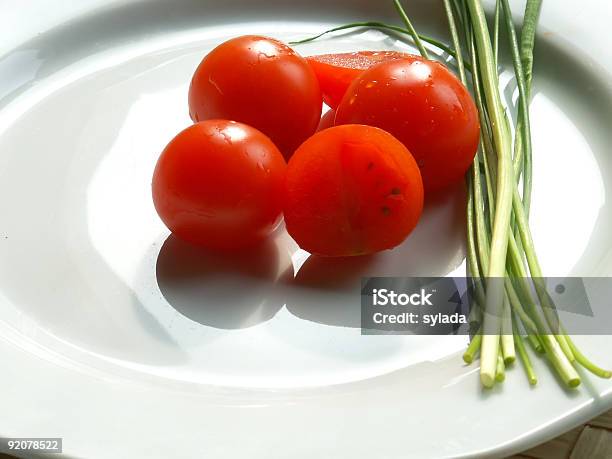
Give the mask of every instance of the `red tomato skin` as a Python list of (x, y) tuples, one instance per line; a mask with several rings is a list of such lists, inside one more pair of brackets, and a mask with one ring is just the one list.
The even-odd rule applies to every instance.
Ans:
[(306, 138), (315, 132), (321, 115), (322, 97), (316, 76), (306, 61), (288, 46), (277, 40), (260, 36), (241, 36), (224, 42), (204, 57), (193, 76), (189, 91), (189, 102), (190, 116), (195, 122), (210, 119), (228, 119), (242, 122), (254, 127), (270, 137), (287, 159)]
[(252, 127), (232, 121), (220, 120), (208, 120), (193, 125), (180, 132), (166, 147), (159, 158), (153, 175), (152, 190), (154, 205), (164, 224), (178, 237), (193, 244), (213, 249), (235, 249), (255, 244), (271, 232), (279, 222), (282, 208), (281, 196), (286, 166), (283, 156), (269, 138)]
[(289, 162), (286, 175), (283, 207), (287, 231), (303, 249), (320, 256), (345, 256), (362, 255), (392, 248), (401, 243), (416, 225), (423, 208), (423, 187), (418, 167), (407, 149), (391, 135), (379, 129), (361, 125), (345, 125), (328, 128), (317, 133), (300, 146)]
[(335, 125), (361, 123), (378, 127), (391, 133), (409, 149), (419, 165), (426, 193), (444, 189), (461, 180), (472, 162), (478, 146), (480, 129), (477, 110), (471, 96), (463, 84), (444, 66), (437, 62), (421, 60), (393, 60), (375, 66), (366, 71), (351, 84), (337, 110)]
[(335, 111), (332, 109), (330, 109), (322, 116), (319, 125), (317, 129), (317, 132), (334, 126), (335, 115)]
[(337, 108), (350, 84), (365, 70), (381, 62), (392, 59), (408, 58), (421, 59), (419, 56), (393, 51), (361, 51), (357, 52), (317, 55), (307, 57), (306, 59), (315, 73), (323, 94), (323, 100), (327, 105), (333, 109)]

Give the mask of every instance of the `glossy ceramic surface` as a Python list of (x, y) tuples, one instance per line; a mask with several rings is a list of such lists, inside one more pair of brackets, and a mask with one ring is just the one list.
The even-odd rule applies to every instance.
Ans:
[[(157, 156), (169, 140), (189, 122), (186, 98), (190, 76), (204, 54), (221, 41), (238, 34), (257, 33), (291, 41), (350, 20), (379, 18), (397, 22), (392, 7), (366, 1), (252, 2), (235, 0), (218, 2), (156, 0), (141, 2), (67, 2), (62, 8), (35, 1), (24, 9), (19, 2), (6, 2), (4, 20), (14, 31), (0, 55), (0, 356), (8, 372), (0, 381), (3, 396), (0, 436), (62, 436), (68, 456), (106, 457), (429, 457), (511, 453), (546, 439), (612, 406), (612, 383), (587, 376), (579, 391), (565, 392), (539, 361), (539, 387), (530, 389), (519, 365), (495, 391), (480, 390), (476, 366), (463, 366), (460, 356), (466, 337), (361, 336), (358, 290), (361, 275), (458, 275), (464, 272), (464, 197), (462, 188), (430, 200), (416, 232), (398, 249), (361, 260), (333, 261), (308, 257), (280, 227), (268, 244), (249, 252), (225, 258), (193, 249), (170, 236), (155, 213), (150, 196), (150, 180)], [(612, 142), (611, 50), (600, 49), (606, 27), (600, 16), (604, 5), (589, 1), (578, 19), (566, 17), (562, 2), (545, 2), (538, 44), (532, 105), (535, 161), (532, 229), (546, 275), (612, 275), (611, 212), (612, 167), (608, 147)], [(298, 47), (303, 55), (361, 49), (412, 49), (397, 39), (375, 31), (358, 31)], [(424, 1), (411, 3), (416, 25), (425, 32), (446, 38), (443, 10)], [(583, 349), (604, 366), (612, 367), (611, 337), (576, 337)], [(503, 83), (508, 104), (517, 98), (510, 65), (504, 60)]]

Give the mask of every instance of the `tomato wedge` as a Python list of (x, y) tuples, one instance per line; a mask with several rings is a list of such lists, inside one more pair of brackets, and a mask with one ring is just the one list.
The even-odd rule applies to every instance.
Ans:
[(364, 71), (376, 64), (387, 60), (412, 58), (421, 60), (420, 56), (394, 51), (360, 51), (358, 52), (316, 55), (307, 57), (308, 62), (315, 73), (319, 83), (323, 95), (323, 99), (326, 104), (333, 109), (338, 106), (342, 98), (352, 81)]

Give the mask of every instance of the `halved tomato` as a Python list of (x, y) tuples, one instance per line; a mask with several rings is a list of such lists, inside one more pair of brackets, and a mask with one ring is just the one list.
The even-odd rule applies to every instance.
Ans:
[(374, 65), (387, 60), (412, 58), (421, 60), (420, 56), (394, 51), (360, 51), (358, 52), (316, 55), (307, 57), (308, 62), (315, 73), (319, 83), (323, 96), (324, 102), (333, 109), (338, 106), (342, 98), (352, 81), (360, 75), (363, 71), (368, 69)]

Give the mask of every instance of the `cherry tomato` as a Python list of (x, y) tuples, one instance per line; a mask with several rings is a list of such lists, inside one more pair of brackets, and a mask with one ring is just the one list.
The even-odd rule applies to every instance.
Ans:
[(384, 62), (365, 71), (351, 84), (336, 111), (335, 125), (360, 123), (375, 126), (388, 131), (404, 144), (414, 156), (421, 169), (425, 190), (429, 192), (444, 188), (461, 180), (472, 162), (479, 144), (479, 125), (477, 109), (466, 87), (442, 64), (432, 61), (405, 59)]
[(334, 126), (335, 115), (335, 111), (332, 109), (330, 109), (322, 116), (319, 125), (317, 129), (317, 132), (322, 130)]
[(346, 91), (352, 82), (365, 70), (376, 64), (387, 60), (403, 58), (409, 58), (420, 59), (419, 56), (412, 55), (405, 53), (393, 51), (360, 51), (358, 52), (317, 55), (307, 57), (308, 62), (314, 71), (320, 84), (324, 102), (333, 109), (337, 107)]
[(361, 125), (343, 125), (329, 128), (319, 132), (310, 138), (298, 148), (288, 164), (285, 185), (283, 209), (287, 231), (303, 249), (315, 254), (326, 256), (344, 256), (361, 255), (392, 248), (401, 243), (414, 228), (422, 211), (423, 201), (423, 188), (418, 166), (404, 145), (388, 133), (373, 127)]
[(189, 91), (189, 107), (191, 117), (195, 122), (215, 118), (239, 121), (254, 127), (270, 137), (287, 159), (303, 141), (315, 132), (321, 115), (322, 99), (316, 76), (306, 61), (288, 46), (274, 39), (258, 36), (242, 36), (227, 41), (212, 50), (201, 62), (194, 74)]
[(213, 249), (232, 249), (254, 244), (272, 231), (279, 221), (282, 208), (281, 196), (286, 165), (283, 156), (269, 138), (254, 128), (238, 122), (222, 120), (209, 120), (192, 125), (178, 134), (164, 149), (155, 168), (152, 185), (153, 198), (156, 210), (164, 223), (175, 235), (188, 242)]

